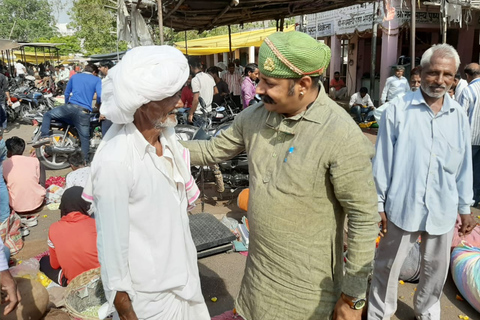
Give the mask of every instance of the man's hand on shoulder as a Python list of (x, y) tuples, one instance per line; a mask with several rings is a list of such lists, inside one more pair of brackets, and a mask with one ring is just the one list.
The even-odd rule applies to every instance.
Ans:
[(0, 289), (6, 293), (5, 301), (1, 301), (1, 303), (8, 302), (8, 304), (4, 310), (4, 315), (6, 315), (13, 311), (21, 300), (21, 297), (17, 287), (17, 285), (14, 279), (11, 275), (8, 269), (0, 272), (0, 285), (1, 285)]
[(459, 236), (464, 236), (470, 234), (471, 232), (475, 227), (476, 226), (476, 222), (472, 214), (460, 214), (461, 220), (461, 224), (459, 232)]
[(362, 312), (363, 309), (358, 310), (352, 309), (348, 303), (341, 298), (337, 301), (337, 302), (335, 306), (332, 320), (361, 320)]

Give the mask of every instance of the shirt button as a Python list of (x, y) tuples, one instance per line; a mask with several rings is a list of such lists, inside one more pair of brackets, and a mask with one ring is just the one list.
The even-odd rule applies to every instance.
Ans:
[(273, 157), (275, 158), (277, 155), (276, 153), (273, 153), (272, 156)]
[(268, 183), (270, 179), (268, 178), (270, 177), (266, 176), (263, 178), (263, 182), (266, 183)]

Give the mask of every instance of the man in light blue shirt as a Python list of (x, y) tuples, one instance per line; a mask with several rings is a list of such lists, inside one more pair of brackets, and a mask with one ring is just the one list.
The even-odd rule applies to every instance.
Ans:
[(447, 276), (450, 258), (450, 249), (457, 212), (461, 215), (462, 224), (459, 234), (467, 234), (476, 226), (469, 207), (473, 203), (470, 133), (467, 116), (458, 103), (445, 94), (451, 87), (460, 62), (458, 54), (453, 47), (444, 44), (433, 46), (424, 53), (421, 62), (421, 89), (393, 100), (383, 114), (377, 139), (376, 150), (373, 166), (378, 198), (378, 209), (382, 219), (381, 232), (384, 237), (380, 242), (375, 263), (369, 299), (368, 320), (389, 319), (396, 312), (398, 278), (402, 264), (417, 239), (421, 235), (421, 260), (420, 281), (414, 297), (414, 312), (417, 319), (440, 320), (440, 297)]
[(480, 201), (480, 112), (480, 65), (476, 63), (470, 63), (465, 67), (464, 71), (466, 75), (468, 83), (468, 86), (462, 90), (459, 97), (455, 97), (459, 103), (467, 113), (470, 125), (472, 150), (473, 174), (474, 207), (477, 207)]

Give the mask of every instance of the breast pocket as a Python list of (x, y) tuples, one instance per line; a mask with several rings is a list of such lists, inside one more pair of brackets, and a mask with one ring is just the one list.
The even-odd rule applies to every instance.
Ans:
[(301, 155), (296, 155), (290, 154), (282, 164), (277, 176), (277, 183), (276, 183), (278, 190), (290, 195), (301, 196), (308, 196), (312, 194), (315, 182), (316, 174), (318, 167), (318, 162), (302, 158)]
[(464, 150), (460, 148), (456, 148), (451, 146), (452, 145), (448, 145), (447, 148), (447, 153), (445, 157), (445, 162), (443, 167), (445, 171), (451, 174), (456, 174), (462, 160), (464, 156)]

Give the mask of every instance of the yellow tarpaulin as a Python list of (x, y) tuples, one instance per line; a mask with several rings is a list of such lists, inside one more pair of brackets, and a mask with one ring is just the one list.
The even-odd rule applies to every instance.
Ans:
[[(216, 36), (191, 40), (187, 40), (187, 50), (185, 50), (185, 41), (175, 42), (174, 46), (184, 53), (188, 51), (188, 55), (207, 55), (219, 53), (229, 52), (229, 36), (227, 35)], [(231, 35), (232, 45), (232, 51), (233, 51), (239, 48), (243, 48), (252, 46), (259, 47), (263, 42), (265, 38), (276, 31), (275, 27), (271, 28), (235, 33)], [(295, 25), (292, 25), (284, 29), (284, 32), (295, 31)]]
[[(47, 61), (58, 61), (56, 56), (57, 55), (52, 52), (51, 56), (48, 52), (45, 52), (45, 59), (43, 52), (39, 52), (39, 50), (37, 50), (37, 57), (35, 57), (35, 52), (25, 52), (25, 57), (26, 61), (25, 62), (31, 63), (33, 64), (40, 63)], [(23, 58), (23, 54), (19, 51), (14, 51), (15, 57), (16, 55), (16, 60), (24, 60)], [(71, 58), (67, 56), (59, 56), (59, 61), (66, 61)]]

